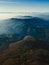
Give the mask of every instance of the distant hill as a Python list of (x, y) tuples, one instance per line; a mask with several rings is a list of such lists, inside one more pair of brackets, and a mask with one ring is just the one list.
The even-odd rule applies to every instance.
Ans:
[(9, 44), (9, 45), (8, 49), (4, 50), (5, 51), (1, 54), (0, 55), (0, 65), (49, 65), (49, 43), (48, 43), (44, 41), (39, 40), (31, 36), (27, 36), (25, 37), (21, 40), (17, 42)]
[(13, 18), (1, 21), (0, 22), (0, 45), (5, 42), (5, 43), (9, 43), (10, 41), (10, 43), (16, 41), (18, 41), (24, 38), (25, 36), (30, 35), (35, 37), (39, 39), (49, 41), (49, 20), (45, 20), (44, 18), (29, 16), (23, 16), (21, 17)]

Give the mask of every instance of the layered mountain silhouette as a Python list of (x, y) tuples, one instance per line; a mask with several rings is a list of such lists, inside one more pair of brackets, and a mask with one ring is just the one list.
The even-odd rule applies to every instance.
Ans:
[[(44, 18), (39, 18), (39, 17), (32, 17), (32, 16), (21, 16), (21, 17), (17, 17), (17, 18), (11, 18), (11, 19), (7, 19), (7, 20), (0, 21), (0, 54), (1, 52), (8, 48), (9, 45), (10, 44), (14, 42), (16, 42), (22, 40), (24, 38), (25, 40), (28, 39), (29, 40), (29, 39), (32, 39), (33, 36), (34, 41), (35, 41), (35, 37), (36, 39), (45, 41), (46, 43), (45, 44), (46, 44), (47, 42), (49, 42), (49, 20), (46, 20)], [(32, 36), (32, 37), (29, 36)], [(25, 38), (24, 37), (25, 37)]]

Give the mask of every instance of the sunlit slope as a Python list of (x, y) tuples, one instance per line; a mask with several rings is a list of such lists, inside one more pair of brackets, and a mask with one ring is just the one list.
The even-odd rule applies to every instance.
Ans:
[(49, 65), (49, 44), (47, 42), (43, 41), (41, 41), (31, 36), (27, 36), (25, 37), (21, 40), (17, 42), (9, 44), (9, 45), (8, 49), (4, 50), (5, 51), (1, 54), (0, 55), (0, 65)]

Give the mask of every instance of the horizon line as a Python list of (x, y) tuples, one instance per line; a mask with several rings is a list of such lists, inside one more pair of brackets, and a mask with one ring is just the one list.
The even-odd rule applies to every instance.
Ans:
[(1, 13), (49, 13), (49, 12), (0, 12)]

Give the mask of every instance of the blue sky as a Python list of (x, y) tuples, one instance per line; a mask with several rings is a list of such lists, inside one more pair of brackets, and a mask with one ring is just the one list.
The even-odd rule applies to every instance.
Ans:
[(49, 12), (49, 0), (0, 0), (0, 12)]
[(14, 2), (20, 1), (18, 2), (22, 1), (25, 2), (23, 1), (28, 1), (26, 2), (31, 1), (29, 2), (33, 1), (31, 2), (35, 1), (38, 2), (36, 1), (40, 2), (38, 1), (42, 2), (40, 1), (44, 2), (49, 1), (49, 0), (0, 0), (1, 1), (14, 1), (12, 2), (16, 1)]

